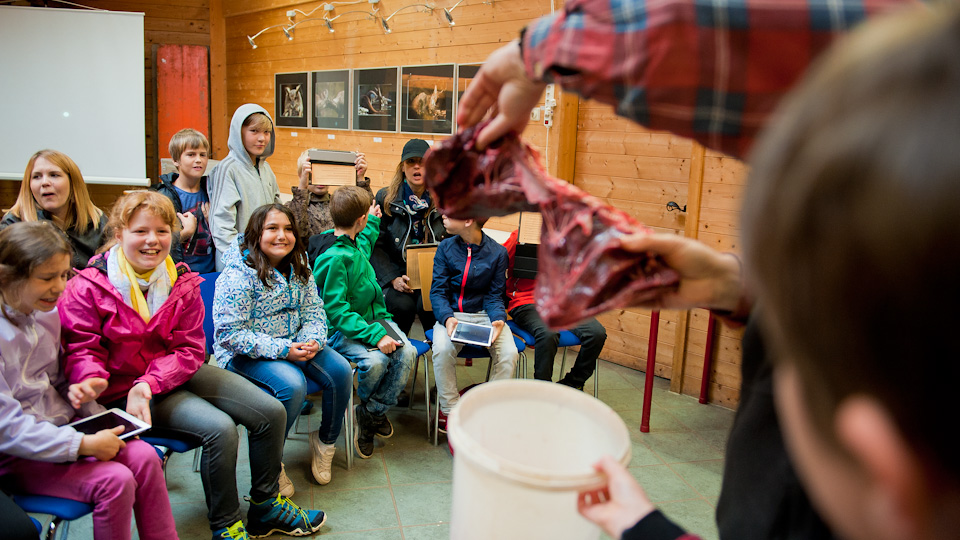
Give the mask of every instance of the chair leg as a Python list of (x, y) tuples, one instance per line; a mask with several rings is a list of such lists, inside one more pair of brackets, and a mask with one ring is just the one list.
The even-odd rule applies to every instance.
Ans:
[(202, 452), (202, 447), (197, 447), (194, 452), (193, 465), (194, 472), (199, 473), (200, 471), (200, 464)]
[[(431, 416), (430, 391), (429, 375), (430, 369), (426, 356), (424, 356), (424, 396), (426, 412), (426, 428), (428, 441), (431, 436), (431, 428), (430, 424)], [(411, 392), (411, 405), (413, 400), (414, 395)]]
[(563, 350), (562, 354), (561, 367), (559, 377), (562, 379), (565, 375), (566, 374), (565, 369), (567, 347), (564, 347)]
[(353, 465), (354, 455), (355, 419), (353, 389), (351, 386), (347, 410), (345, 413), (344, 432), (345, 438), (345, 447), (346, 465), (347, 471), (351, 469)]
[(57, 535), (58, 531), (63, 530), (59, 538), (66, 540), (69, 527), (69, 521), (63, 520), (59, 517), (53, 516), (47, 528), (46, 540), (53, 540)]
[[(417, 376), (420, 360), (420, 356), (415, 357), (415, 361), (412, 372), (412, 384), (410, 394), (410, 398), (408, 404), (408, 410), (412, 410), (412, 408), (414, 401), (415, 392), (417, 381)], [(425, 363), (425, 365), (425, 371), (427, 368)]]
[(486, 381), (489, 382), (491, 376), (493, 361), (492, 357), (491, 357), (488, 362), (488, 366), (486, 376)]
[(439, 420), (439, 413), (440, 409), (439, 402), (439, 388), (438, 390), (436, 399), (434, 402), (433, 429), (433, 438), (432, 442), (434, 446), (438, 446)]
[(600, 361), (599, 356), (596, 360), (595, 370), (593, 375), (594, 379), (594, 397), (598, 399), (599, 387), (599, 375)]

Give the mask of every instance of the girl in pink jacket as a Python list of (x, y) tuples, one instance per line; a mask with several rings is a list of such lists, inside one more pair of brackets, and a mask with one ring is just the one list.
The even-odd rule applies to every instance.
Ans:
[(61, 497), (93, 504), (93, 533), (97, 540), (129, 539), (131, 535), (131, 515), (135, 514), (141, 539), (177, 539), (165, 481), (158, 456), (151, 445), (139, 440), (123, 441), (117, 436), (124, 431), (122, 427), (85, 435), (66, 425), (72, 418), (102, 411), (94, 402), (74, 411), (65, 396), (68, 389), (58, 362), (60, 322), (55, 305), (71, 268), (71, 248), (63, 234), (47, 221), (15, 223), (0, 232), (0, 402), (0, 474), (5, 488), (14, 492)]
[[(314, 534), (326, 519), (322, 511), (305, 511), (279, 492), (280, 462), (284, 440), (285, 411), (280, 403), (241, 376), (205, 363), (204, 309), (199, 290), (200, 277), (182, 263), (175, 265), (169, 255), (173, 229), (180, 223), (169, 199), (153, 191), (127, 194), (115, 203), (108, 225), (114, 236), (104, 253), (92, 259), (88, 267), (68, 282), (60, 303), (64, 368), (69, 381), (76, 386), (70, 396), (76, 405), (94, 399), (106, 405), (119, 407), (153, 425), (155, 434), (202, 441), (201, 474), (214, 538), (262, 537), (277, 532), (292, 536)], [(242, 523), (236, 478), (238, 443), (237, 423), (248, 428), (252, 481), (247, 526)]]

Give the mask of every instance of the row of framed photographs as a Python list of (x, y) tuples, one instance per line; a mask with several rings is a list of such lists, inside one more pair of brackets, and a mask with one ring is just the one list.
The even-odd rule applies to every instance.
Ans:
[(455, 103), (478, 72), (480, 65), (441, 64), (435, 65), (317, 71), (293, 73), (279, 73), (275, 75), (275, 118), (277, 126), (326, 129), (433, 134), (453, 134), (455, 125)]

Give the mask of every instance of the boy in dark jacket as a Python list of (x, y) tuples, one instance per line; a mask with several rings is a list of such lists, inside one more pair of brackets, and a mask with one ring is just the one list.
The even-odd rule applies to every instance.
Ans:
[(159, 184), (151, 186), (151, 190), (157, 191), (171, 200), (182, 226), (180, 233), (174, 237), (174, 241), (171, 247), (171, 256), (175, 262), (184, 261), (193, 272), (206, 273), (215, 271), (214, 251), (208, 217), (209, 213), (209, 200), (207, 192), (207, 178), (204, 174), (208, 163), (210, 148), (209, 142), (203, 134), (193, 129), (186, 128), (174, 134), (169, 143), (169, 151), (178, 171), (161, 175)]
[(453, 236), (442, 241), (435, 256), (430, 299), (437, 322), (434, 326), (433, 345), (434, 369), (440, 404), (440, 432), (446, 432), (446, 416), (458, 402), (459, 396), (456, 379), (456, 356), (463, 344), (451, 342), (457, 323), (462, 322), (493, 326), (493, 341), (489, 350), (494, 365), (491, 380), (506, 379), (512, 377), (519, 354), (511, 333), (504, 332), (506, 312), (503, 300), (508, 262), (507, 250), (481, 231), (482, 223), (476, 220), (456, 220), (443, 216), (443, 222), (447, 232)]

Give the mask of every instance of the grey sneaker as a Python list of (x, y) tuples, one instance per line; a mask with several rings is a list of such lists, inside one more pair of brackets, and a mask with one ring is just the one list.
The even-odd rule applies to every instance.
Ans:
[(331, 481), (332, 475), (332, 460), (335, 452), (335, 448), (334, 444), (326, 444), (321, 442), (319, 438), (319, 431), (313, 431), (309, 435), (311, 451), (311, 471), (316, 481), (321, 485), (326, 485)]
[(285, 469), (283, 464), (281, 462), (281, 470), (279, 478), (279, 493), (283, 496), (288, 498), (293, 496), (295, 494), (295, 490), (294, 486), (292, 482), (285, 473)]

